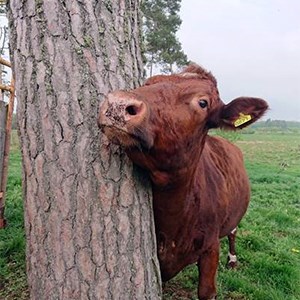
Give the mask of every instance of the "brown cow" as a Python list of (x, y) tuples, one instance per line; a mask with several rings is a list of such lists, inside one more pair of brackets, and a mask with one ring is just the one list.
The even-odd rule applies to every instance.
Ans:
[(266, 101), (256, 98), (244, 97), (238, 98), (226, 105), (220, 100), (216, 80), (211, 73), (196, 65), (190, 65), (181, 73), (173, 75), (163, 75), (155, 76), (147, 80), (144, 86), (130, 91), (119, 91), (109, 94), (100, 107), (99, 125), (110, 140), (123, 146), (131, 160), (149, 172), (153, 184), (153, 202), (159, 262), (163, 281), (169, 280), (187, 265), (198, 262), (199, 274), (198, 299), (216, 299), (216, 286), (215, 281), (219, 257), (220, 237), (229, 236), (229, 265), (234, 266), (236, 262), (234, 243), (236, 228), (246, 211), (249, 202), (250, 190), (241, 152), (236, 146), (221, 137), (208, 136), (209, 129), (219, 127), (233, 130), (247, 126), (261, 117), (268, 107)]

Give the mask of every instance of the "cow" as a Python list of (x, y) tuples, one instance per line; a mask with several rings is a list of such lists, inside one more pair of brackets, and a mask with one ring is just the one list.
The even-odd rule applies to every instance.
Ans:
[(122, 146), (131, 160), (149, 173), (152, 183), (154, 216), (158, 256), (163, 283), (172, 278), (187, 265), (197, 263), (199, 272), (198, 299), (216, 299), (216, 276), (219, 258), (220, 238), (227, 236), (229, 241), (228, 265), (233, 268), (237, 262), (235, 247), (236, 228), (247, 209), (250, 197), (250, 189), (241, 151), (233, 144), (223, 138), (207, 134), (211, 128), (221, 128), (229, 130), (236, 130), (246, 127), (260, 118), (268, 108), (267, 102), (259, 98), (247, 97), (238, 97), (226, 105), (220, 98), (215, 77), (205, 69), (192, 63), (179, 73), (170, 75), (157, 75), (148, 79), (143, 86), (129, 91), (117, 91), (110, 93), (100, 105), (98, 124), (109, 140)]

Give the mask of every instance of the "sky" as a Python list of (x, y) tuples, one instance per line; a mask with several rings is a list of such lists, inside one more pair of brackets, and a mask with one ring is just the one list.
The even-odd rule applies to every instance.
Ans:
[[(225, 104), (238, 96), (251, 96), (263, 98), (268, 101), (270, 108), (265, 118), (300, 121), (300, 0), (182, 0), (180, 15), (183, 22), (178, 33), (178, 37), (189, 59), (201, 65), (212, 72), (217, 79), (220, 94)], [(4, 16), (0, 18), (1, 25), (7, 21)]]
[[(11, 69), (5, 66), (2, 66), (4, 70), (6, 73), (4, 76), (4, 82), (6, 85), (8, 80), (9, 82), (11, 78)], [(5, 15), (4, 14), (0, 14), (0, 27), (7, 26), (8, 21)], [(3, 58), (9, 61), (10, 61), (9, 53), (7, 49), (4, 49), (4, 53), (0, 56)], [(1, 28), (0, 29), (0, 42), (2, 48), (3, 38), (3, 32)], [(7, 96), (3, 99), (6, 101), (8, 101), (8, 97)], [(8, 48), (8, 45), (7, 46)]]
[(184, 51), (190, 60), (199, 64), (213, 73), (217, 80), (221, 98), (226, 103), (239, 96), (250, 96), (262, 98), (269, 102), (270, 108), (265, 118), (300, 121), (300, 0), (182, 0), (180, 15), (182, 22), (178, 35)]

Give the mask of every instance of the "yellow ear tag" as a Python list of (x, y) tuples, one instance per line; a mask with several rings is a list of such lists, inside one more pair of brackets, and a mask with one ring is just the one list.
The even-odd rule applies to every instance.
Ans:
[(234, 124), (235, 127), (238, 127), (243, 124), (251, 120), (252, 119), (251, 115), (245, 115), (242, 113), (240, 113), (238, 119), (235, 120), (233, 124)]

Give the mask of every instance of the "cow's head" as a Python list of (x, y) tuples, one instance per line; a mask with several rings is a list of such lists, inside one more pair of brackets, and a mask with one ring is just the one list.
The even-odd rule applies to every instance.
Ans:
[(181, 73), (174, 75), (163, 75), (155, 76), (147, 80), (143, 86), (130, 91), (119, 91), (110, 93), (105, 101), (101, 104), (99, 118), (99, 125), (110, 140), (125, 147), (128, 155), (134, 162), (150, 171), (153, 181), (159, 185), (164, 185), (169, 183), (172, 173), (180, 177), (181, 172), (184, 177), (185, 170), (199, 158), (205, 141), (205, 137), (209, 129), (219, 127), (234, 130), (247, 126), (261, 117), (268, 107), (266, 101), (256, 98), (244, 97), (238, 98), (226, 105), (220, 100), (216, 80), (211, 73), (196, 65), (190, 65)]

